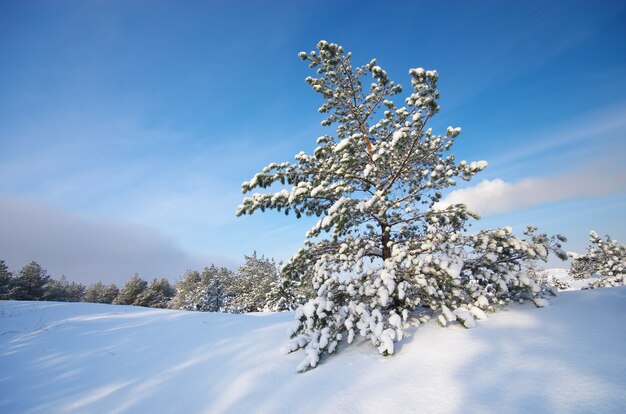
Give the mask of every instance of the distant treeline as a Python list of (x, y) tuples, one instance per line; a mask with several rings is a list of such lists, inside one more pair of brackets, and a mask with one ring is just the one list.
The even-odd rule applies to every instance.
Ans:
[(255, 251), (251, 256), (244, 256), (246, 262), (235, 272), (223, 267), (209, 266), (200, 271), (191, 270), (182, 275), (176, 283), (172, 284), (165, 278), (155, 278), (149, 282), (136, 274), (129, 278), (120, 289), (116, 284), (93, 283), (89, 287), (81, 283), (68, 281), (64, 275), (59, 279), (52, 278), (43, 267), (33, 260), (14, 274), (8, 270), (4, 260), (0, 260), (0, 300), (84, 302), (127, 305), (200, 311), (213, 311), (239, 313), (243, 312), (274, 311), (293, 309), (302, 299), (299, 295), (295, 295), (286, 289), (284, 281), (280, 277), (279, 267), (273, 259), (259, 257)]

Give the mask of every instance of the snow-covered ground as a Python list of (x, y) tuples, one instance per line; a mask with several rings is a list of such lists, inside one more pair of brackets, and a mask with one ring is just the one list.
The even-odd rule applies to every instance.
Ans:
[(626, 408), (626, 287), (562, 293), (547, 308), (537, 309), (531, 304), (515, 305), (482, 321), (471, 331), (457, 326), (441, 328), (434, 323), (423, 325), (402, 342), (398, 354), (382, 358), (371, 345), (362, 342), (346, 348), (306, 374), (294, 372), (301, 355), (281, 355), (278, 350), (288, 341), (286, 332), (293, 319), (292, 313), (238, 315), (159, 310), (111, 305), (0, 301), (0, 413), (123, 413), (196, 413), (200, 412), (265, 413), (389, 413), (394, 412), (511, 413), (624, 413)]
[(588, 286), (591, 281), (597, 280), (596, 278), (578, 279), (574, 279), (569, 273), (569, 269), (559, 268), (550, 268), (544, 270), (549, 282), (553, 284), (553, 279), (556, 278), (561, 281), (569, 283), (569, 288), (563, 290), (565, 291), (580, 290)]

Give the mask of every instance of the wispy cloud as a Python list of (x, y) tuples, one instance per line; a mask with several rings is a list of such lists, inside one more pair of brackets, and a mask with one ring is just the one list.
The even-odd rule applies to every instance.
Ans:
[(120, 284), (137, 271), (143, 278), (167, 277), (173, 280), (187, 270), (200, 268), (213, 262), (231, 267), (236, 264), (230, 259), (214, 257), (198, 257), (188, 254), (170, 239), (151, 227), (130, 224), (119, 221), (73, 214), (29, 200), (0, 195), (0, 258), (6, 260), (10, 267), (17, 269), (32, 260), (36, 260), (54, 276), (59, 278), (63, 273), (70, 279), (87, 283), (99, 280)]
[(482, 215), (489, 215), (525, 209), (544, 204), (558, 201), (579, 198), (589, 198), (602, 196), (625, 190), (626, 186), (626, 171), (603, 167), (589, 168), (583, 171), (571, 172), (548, 178), (528, 178), (512, 183), (501, 179), (485, 180), (474, 186), (453, 191), (435, 206), (441, 208), (452, 204), (463, 203), (467, 205), (471, 211), (475, 211)]
[(501, 169), (512, 163), (523, 162), (541, 155), (549, 154), (550, 158), (560, 157), (574, 153), (582, 158), (588, 158), (591, 151), (595, 154), (615, 152), (622, 153), (626, 148), (626, 101), (615, 105), (604, 107), (573, 119), (568, 119), (560, 123), (536, 132), (527, 132), (523, 135), (509, 134), (505, 142), (524, 142), (524, 146), (516, 146), (514, 151), (507, 151), (501, 152), (489, 160), (490, 169)]

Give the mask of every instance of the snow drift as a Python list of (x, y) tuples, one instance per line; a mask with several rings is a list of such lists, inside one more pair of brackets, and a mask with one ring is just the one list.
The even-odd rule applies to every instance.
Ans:
[(0, 412), (57, 413), (192, 412), (272, 413), (323, 412), (500, 412), (623, 412), (626, 408), (626, 287), (564, 293), (540, 310), (530, 303), (512, 306), (478, 323), (478, 327), (469, 331), (457, 325), (442, 329), (433, 322), (422, 326), (400, 342), (398, 355), (382, 358), (368, 343), (358, 343), (327, 359), (317, 369), (300, 375), (293, 370), (301, 355), (280, 355), (279, 350), (287, 341), (286, 331), (293, 322), (293, 313), (273, 313), (240, 315), (159, 310), (122, 306), (36, 302), (0, 301)]

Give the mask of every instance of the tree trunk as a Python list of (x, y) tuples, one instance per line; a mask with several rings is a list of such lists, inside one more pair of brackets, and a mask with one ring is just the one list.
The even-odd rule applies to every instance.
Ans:
[(390, 228), (387, 224), (383, 223), (381, 223), (381, 230), (382, 234), (381, 238), (382, 246), (382, 252), (383, 260), (385, 260), (391, 257), (391, 249), (389, 245), (390, 241)]

